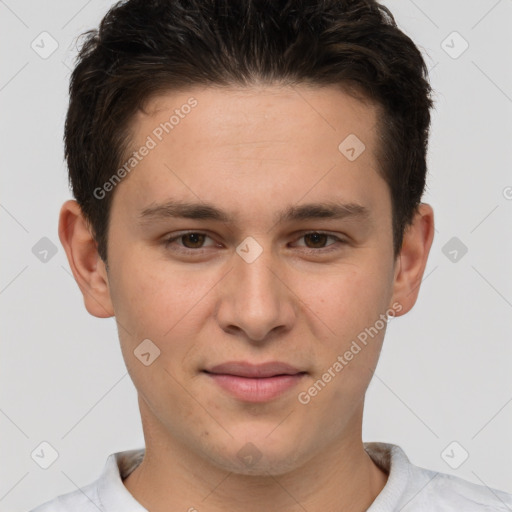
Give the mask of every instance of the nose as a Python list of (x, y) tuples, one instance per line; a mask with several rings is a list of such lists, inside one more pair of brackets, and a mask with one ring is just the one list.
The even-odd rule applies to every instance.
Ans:
[(269, 248), (263, 248), (261, 254), (253, 261), (244, 258), (235, 252), (233, 256), (233, 266), (226, 278), (216, 309), (217, 320), (221, 328), (228, 333), (238, 335), (243, 335), (250, 341), (260, 343), (291, 329), (296, 318), (296, 314), (298, 310), (296, 297), (287, 282), (287, 272), (283, 265), (279, 263), (277, 255), (273, 255)]

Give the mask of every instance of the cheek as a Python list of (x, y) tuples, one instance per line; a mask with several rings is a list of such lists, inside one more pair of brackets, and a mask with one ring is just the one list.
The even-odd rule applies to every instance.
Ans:
[[(172, 398), (173, 410), (181, 417), (186, 418), (190, 414), (191, 404), (181, 384), (186, 369), (182, 368), (182, 363), (193, 344), (189, 342), (194, 338), (194, 331), (197, 327), (194, 313), (201, 314), (201, 299), (211, 287), (207, 282), (202, 285), (191, 283), (190, 277), (178, 272), (169, 272), (164, 265), (141, 265), (142, 257), (132, 256), (123, 259), (116, 268), (111, 287), (123, 358), (134, 385), (145, 401), (155, 413), (162, 404), (168, 404), (166, 397)], [(143, 352), (141, 346), (148, 347), (143, 350), (150, 354), (147, 366), (140, 357)], [(153, 344), (140, 345), (146, 339), (150, 339)]]
[[(194, 352), (199, 335), (211, 313), (211, 305), (209, 301), (212, 289), (218, 281), (218, 276), (211, 273), (191, 272), (183, 272), (163, 261), (142, 265), (143, 257), (135, 255), (124, 259), (116, 268), (116, 273), (112, 280), (111, 292), (117, 321), (122, 353), (128, 369), (138, 374), (146, 370), (135, 356), (134, 352), (143, 340), (150, 339), (160, 351), (154, 366), (167, 369), (175, 376), (194, 370), (185, 363), (190, 351)], [(141, 386), (146, 387), (148, 383), (140, 382)], [(131, 376), (137, 382), (137, 375)]]
[(350, 270), (346, 269), (328, 278), (316, 281), (315, 287), (310, 286), (308, 307), (315, 313), (308, 315), (314, 325), (319, 329), (315, 334), (319, 342), (315, 350), (318, 358), (314, 381), (310, 382), (316, 388), (310, 390), (313, 394), (318, 393), (312, 401), (315, 407), (329, 407), (329, 403), (338, 404), (341, 409), (346, 406), (356, 406), (355, 398), (362, 397), (371, 379), (372, 373), (377, 364), (387, 324), (381, 317), (387, 310), (391, 291), (387, 270), (376, 265), (370, 271), (367, 265), (359, 267), (354, 265)]
[(152, 262), (148, 265), (141, 263), (145, 261), (143, 254), (124, 259), (116, 270), (111, 289), (116, 315), (119, 320), (126, 323), (140, 335), (146, 336), (150, 334), (158, 338), (162, 337), (172, 329), (175, 324), (197, 305), (211, 286), (208, 278), (200, 279), (199, 274), (192, 276), (188, 273), (181, 272), (175, 268), (171, 271), (168, 262)]
[(301, 298), (308, 306), (305, 311), (309, 310), (314, 314), (312, 318), (324, 324), (326, 336), (336, 345), (355, 337), (360, 331), (374, 323), (378, 319), (380, 314), (386, 311), (391, 291), (386, 269), (367, 266), (350, 265), (336, 273), (332, 273), (321, 278), (305, 280), (301, 286)]

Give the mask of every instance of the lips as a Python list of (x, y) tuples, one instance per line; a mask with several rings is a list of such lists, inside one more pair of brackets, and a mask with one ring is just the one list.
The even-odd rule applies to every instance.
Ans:
[(237, 399), (244, 402), (262, 403), (271, 401), (289, 392), (300, 383), (307, 373), (283, 362), (269, 362), (257, 365), (241, 361), (233, 361), (214, 366), (204, 372), (207, 377), (221, 389)]
[(256, 365), (254, 364), (242, 361), (231, 361), (211, 367), (205, 371), (211, 374), (229, 375), (248, 378), (265, 378), (283, 375), (295, 375), (303, 373), (306, 373), (286, 363), (274, 361)]

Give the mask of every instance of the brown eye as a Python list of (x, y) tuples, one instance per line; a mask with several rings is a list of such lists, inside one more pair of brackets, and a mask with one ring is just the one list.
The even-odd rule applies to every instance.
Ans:
[[(171, 250), (190, 254), (204, 252), (208, 247), (212, 247), (215, 245), (213, 240), (206, 233), (198, 232), (188, 232), (173, 237), (167, 238), (163, 241), (165, 248)], [(211, 242), (208, 244), (208, 239)]]
[(336, 251), (339, 250), (347, 243), (345, 239), (339, 237), (325, 232), (309, 231), (311, 232), (304, 232), (295, 243), (295, 247), (299, 247), (303, 251), (309, 254), (315, 254), (322, 255), (332, 251)]
[[(179, 237), (183, 242), (184, 247), (194, 249), (200, 248), (204, 242), (205, 236), (204, 234), (198, 233), (189, 233)], [(190, 241), (190, 245), (184, 241), (186, 241), (186, 240)]]
[(307, 246), (311, 248), (320, 248), (324, 247), (326, 242), (329, 237), (329, 235), (322, 233), (313, 232), (308, 234), (304, 235), (305, 242), (309, 242), (313, 245), (309, 245), (309, 243), (306, 243)]

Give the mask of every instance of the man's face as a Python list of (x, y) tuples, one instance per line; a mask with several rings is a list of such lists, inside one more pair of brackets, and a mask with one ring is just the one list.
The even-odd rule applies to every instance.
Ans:
[[(118, 324), (123, 356), (138, 393), (144, 427), (161, 443), (177, 444), (223, 468), (241, 473), (282, 473), (347, 443), (359, 435), (364, 395), (376, 365), (385, 331), (381, 317), (393, 306), (394, 265), (390, 192), (378, 171), (375, 109), (334, 88), (255, 88), (197, 89), (155, 97), (133, 120), (133, 150), (148, 144), (148, 135), (156, 144), (114, 190), (108, 239), (109, 291)], [(304, 374), (286, 379), (274, 378), (274, 393), (250, 394), (251, 382), (237, 393), (223, 387), (220, 379), (205, 372), (213, 366), (234, 361), (258, 364), (272, 361), (285, 362)], [(172, 201), (211, 206), (225, 213), (226, 219), (174, 217), (165, 205)], [(277, 219), (280, 213), (318, 203), (342, 206), (345, 216), (291, 215)], [(147, 363), (155, 356), (153, 343), (161, 354), (147, 367), (138, 357), (142, 340)], [(179, 109), (180, 114), (168, 133), (158, 128)], [(226, 378), (227, 386), (243, 384), (241, 378)], [(198, 103), (191, 108), (181, 108), (193, 97)]]

